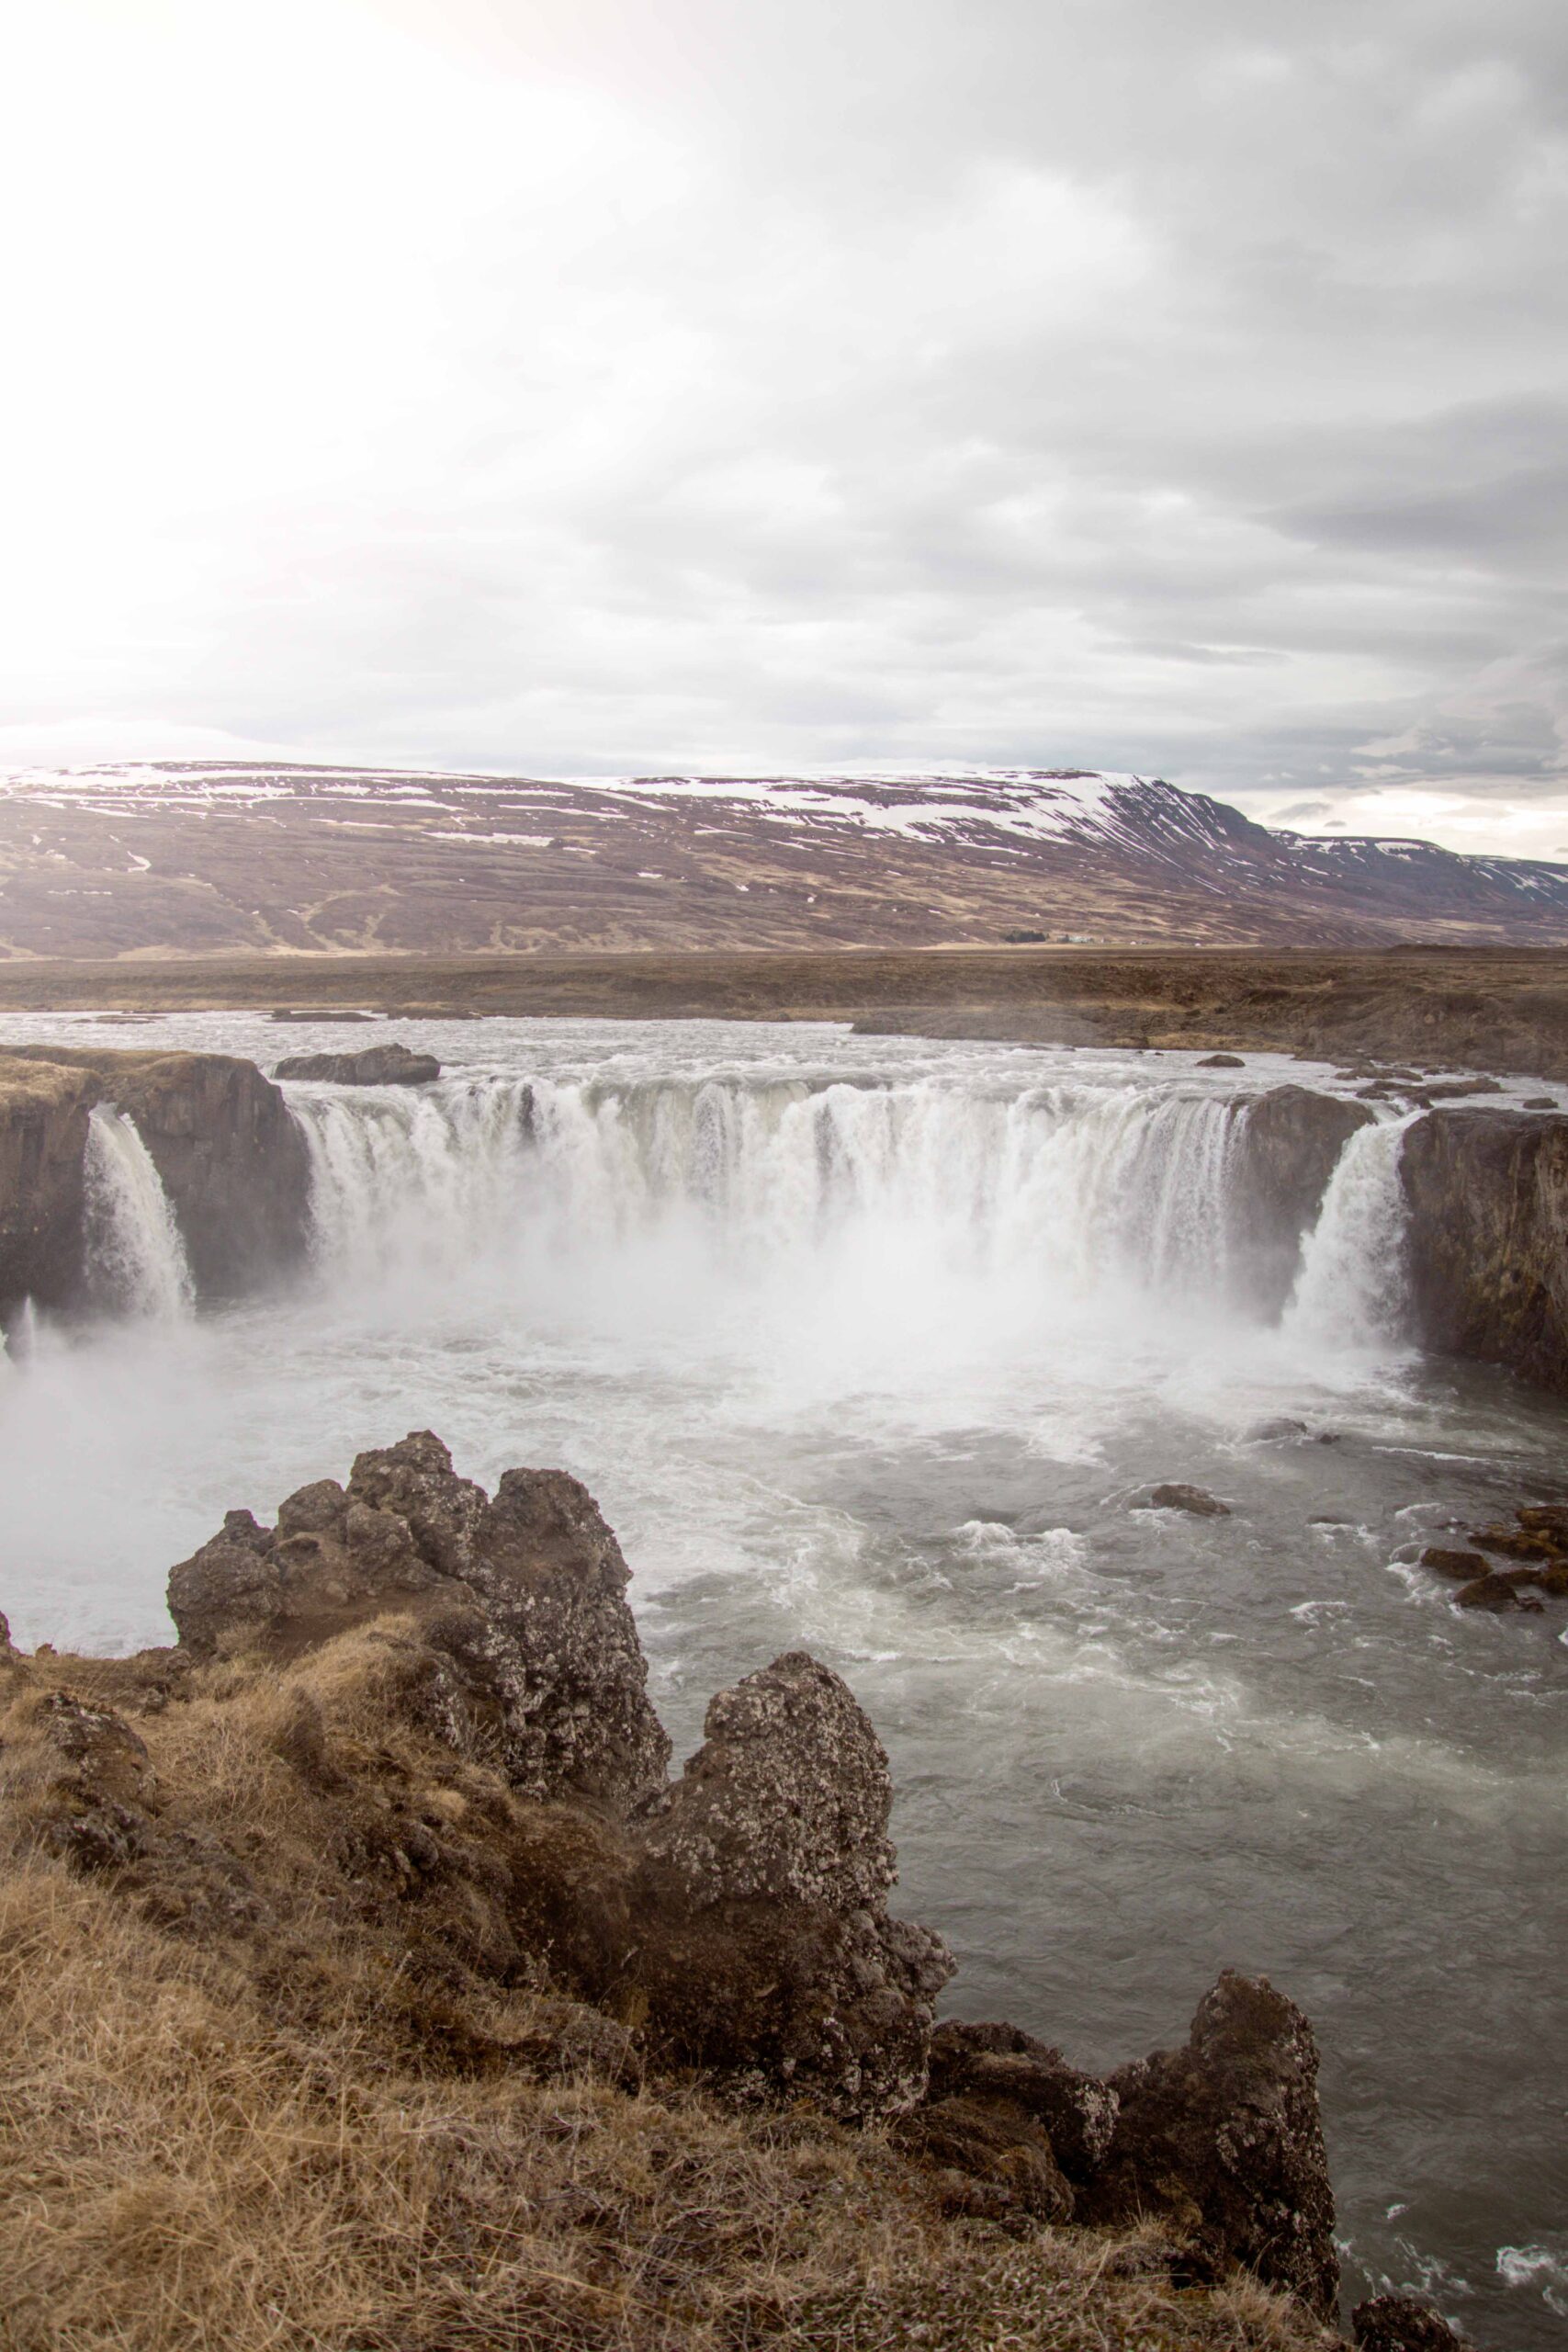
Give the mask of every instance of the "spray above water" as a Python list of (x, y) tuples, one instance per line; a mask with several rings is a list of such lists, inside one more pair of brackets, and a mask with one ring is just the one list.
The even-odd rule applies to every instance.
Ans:
[(298, 1089), (291, 1099), (311, 1147), (319, 1260), (326, 1272), (408, 1272), (444, 1262), (456, 1272), (481, 1255), (492, 1262), (540, 1247), (583, 1262), (636, 1244), (678, 1242), (730, 1282), (819, 1264), (825, 1255), (870, 1261), (897, 1242), (906, 1272), (919, 1261), (932, 1278), (998, 1279), (1091, 1297), (1111, 1283), (1213, 1296), (1235, 1287), (1233, 1152), (1239, 1106), (1213, 1095), (1055, 1085), (1006, 1093), (933, 1082), (819, 1084), (761, 1075), (615, 1081), (546, 1079), (455, 1081), (393, 1099), (355, 1090)]
[(96, 1304), (121, 1314), (168, 1321), (189, 1313), (195, 1294), (182, 1237), (155, 1165), (131, 1118), (102, 1103), (91, 1111), (85, 1168), (88, 1285)]

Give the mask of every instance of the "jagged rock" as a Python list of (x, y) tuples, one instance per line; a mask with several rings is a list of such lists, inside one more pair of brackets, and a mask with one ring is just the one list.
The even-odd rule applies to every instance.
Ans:
[(1334, 2313), (1338, 2285), (1333, 2205), (1317, 2102), (1317, 2048), (1302, 2011), (1268, 1983), (1225, 1971), (1197, 2009), (1188, 2045), (1122, 2068), (1108, 2078), (1120, 2101), (1114, 2132), (1100, 2173), (1078, 2194), (1079, 2219), (1119, 2225), (1145, 2213), (1179, 2221), (1201, 2267), (1206, 2260), (1215, 2277), (1231, 2264), (1244, 2264), (1267, 2284), (1290, 2290), (1326, 2320)]
[(1100, 2170), (1114, 2133), (1120, 2100), (1109, 2085), (1071, 2066), (1058, 2050), (1008, 2024), (945, 2022), (935, 2030), (931, 2050), (931, 2095), (932, 2101), (958, 2098), (1010, 2105), (1045, 2132), (1055, 2162), (1068, 2182), (1086, 2183)]
[(1472, 1079), (1421, 1083), (1412, 1097), (1428, 1108), (1441, 1102), (1477, 1096), (1496, 1095), (1504, 1090), (1495, 1078), (1479, 1076)]
[(1164, 1483), (1151, 1488), (1146, 1507), (1157, 1510), (1171, 1510), (1199, 1516), (1231, 1516), (1230, 1507), (1202, 1488), (1186, 1483)]
[[(95, 1083), (92, 1099), (109, 1102), (131, 1117), (156, 1168), (176, 1218), (198, 1294), (214, 1296), (237, 1295), (301, 1261), (309, 1236), (309, 1148), (279, 1090), (249, 1061), (216, 1054), (127, 1051), (49, 1046), (9, 1048), (12, 1058), (86, 1074)], [(81, 1282), (81, 1232), (78, 1219), (68, 1294)]]
[(1235, 1125), (1230, 1186), (1232, 1257), (1249, 1298), (1269, 1313), (1279, 1313), (1288, 1300), (1300, 1269), (1303, 1239), (1314, 1227), (1330, 1178), (1350, 1136), (1374, 1117), (1364, 1106), (1302, 1086), (1287, 1083), (1246, 1102)]
[(1441, 1575), (1467, 1581), (1487, 1574), (1487, 1564), (1480, 1554), (1473, 1551), (1429, 1545), (1419, 1555), (1419, 1565)]
[(1461, 2338), (1436, 2311), (1412, 2298), (1381, 2294), (1356, 2306), (1351, 2314), (1353, 2341), (1359, 2352), (1471, 2352), (1465, 2339)]
[(954, 1964), (933, 1932), (887, 1917), (884, 1897), (896, 1874), (887, 1827), (893, 1792), (886, 1755), (869, 1722), (839, 1676), (802, 1653), (789, 1653), (710, 1702), (701, 1747), (647, 1827), (639, 1915), (656, 1925), (637, 1966), (671, 2050), (733, 2080), (747, 2075), (807, 2089), (843, 2112), (863, 2116), (910, 2108), (925, 2092), (933, 2002)]
[(1469, 1610), (1477, 1610), (1498, 1613), (1513, 1611), (1540, 1613), (1541, 1603), (1519, 1593), (1513, 1578), (1507, 1575), (1488, 1571), (1461, 1587), (1454, 1596), (1455, 1605)]
[(434, 1056), (415, 1052), (398, 1041), (355, 1052), (289, 1057), (277, 1064), (275, 1075), (281, 1080), (312, 1080), (358, 1085), (414, 1085), (431, 1082), (441, 1077), (441, 1065)]
[(25, 1805), (45, 1846), (86, 1871), (128, 1864), (148, 1850), (153, 1838), (152, 1816), (156, 1801), (156, 1784), (146, 1744), (114, 1711), (92, 1705), (62, 1689), (25, 1692), (10, 1712), (4, 1746), (7, 1796)]
[(630, 1573), (592, 1497), (563, 1472), (507, 1471), (494, 1497), (453, 1472), (448, 1450), (431, 1432), (416, 1432), (394, 1446), (358, 1456), (346, 1488), (318, 1480), (281, 1504), (276, 1531), (260, 1527), (248, 1511), (231, 1512), (220, 1533), (170, 1573), (169, 1606), (185, 1647), (200, 1657), (261, 1638), (287, 1654), (389, 1610), (413, 1613), (441, 1668), (430, 1688), (430, 1706), (452, 1744), (495, 1758), (519, 1793), (538, 1799), (570, 1793), (625, 1810), (651, 1797), (663, 1784), (670, 1745), (646, 1697), (646, 1668), (624, 1592)]
[(1404, 1137), (1399, 1171), (1407, 1209), (1407, 1268), (1416, 1338), (1427, 1349), (1505, 1365), (1549, 1388), (1568, 1388), (1568, 1119), (1500, 1110), (1435, 1111), (1417, 1120)]
[(947, 2212), (997, 2221), (1017, 2213), (1057, 2225), (1071, 2220), (1074, 2205), (1073, 2190), (1055, 2162), (1048, 2134), (1013, 2102), (979, 2097), (950, 2096), (919, 2107), (898, 2127), (898, 2143), (944, 2170), (942, 2204)]

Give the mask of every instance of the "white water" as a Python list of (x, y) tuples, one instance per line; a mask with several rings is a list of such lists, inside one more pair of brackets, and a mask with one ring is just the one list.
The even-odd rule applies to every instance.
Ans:
[[(622, 1539), (659, 1706), (683, 1750), (713, 1690), (786, 1646), (807, 1645), (847, 1674), (893, 1755), (904, 1905), (954, 1941), (961, 2012), (1011, 2017), (1097, 2064), (1170, 2041), (1222, 1962), (1266, 1971), (1303, 2003), (1322, 2041), (1331, 2149), (1357, 2286), (1431, 2282), (1480, 2345), (1542, 2352), (1562, 2334), (1541, 2252), (1559, 2248), (1567, 2029), (1553, 2001), (1568, 1926), (1568, 1838), (1560, 1800), (1568, 1708), (1564, 1617), (1475, 1622), (1414, 1561), (1423, 1544), (1561, 1482), (1565, 1415), (1500, 1381), (1418, 1363), (1397, 1329), (1398, 1126), (1362, 1130), (1342, 1158), (1282, 1317), (1249, 1295), (1238, 1092), (1331, 1075), (1256, 1058), (1240, 1074), (1200, 1070), (1188, 1057), (1039, 1053), (799, 1029), (502, 1022), (399, 1026), (450, 1072), (428, 1090), (290, 1089), (316, 1169), (316, 1264), (290, 1295), (71, 1340), (43, 1328), (27, 1366), (0, 1372), (0, 1598), (18, 1639), (123, 1645), (163, 1638), (165, 1572), (240, 1502), (265, 1513), (296, 1484), (344, 1471), (357, 1448), (427, 1424), (488, 1484), (510, 1463), (558, 1463), (587, 1480)], [(205, 1046), (274, 1059), (286, 1041), (264, 1021), (219, 1016), (153, 1023), (116, 1042)], [(1192, 1478), (1231, 1502), (1230, 1518), (1195, 1521), (1136, 1507), (1163, 1478)], [(1258, 1421), (1286, 1414), (1307, 1425), (1300, 1439), (1258, 1440)], [(342, 1046), (327, 1028), (286, 1035), (287, 1050)]]
[(91, 1111), (85, 1164), (88, 1282), (94, 1298), (103, 1306), (121, 1314), (168, 1320), (188, 1314), (194, 1293), (182, 1237), (152, 1157), (130, 1115), (101, 1103)]
[(1367, 1347), (1397, 1346), (1406, 1336), (1406, 1281), (1404, 1207), (1399, 1179), (1400, 1154), (1409, 1117), (1362, 1127), (1351, 1136), (1330, 1179), (1314, 1228), (1303, 1246), (1301, 1268), (1286, 1317), (1286, 1328), (1303, 1340)]
[(464, 1272), (481, 1255), (494, 1275), (571, 1261), (592, 1284), (613, 1253), (701, 1264), (728, 1287), (841, 1281), (873, 1259), (901, 1261), (925, 1283), (962, 1281), (1009, 1296), (1095, 1304), (1110, 1284), (1154, 1294), (1229, 1293), (1235, 1206), (1229, 1180), (1238, 1105), (1211, 1094), (1077, 1085), (963, 1089), (926, 1077), (900, 1083), (750, 1076), (552, 1077), (484, 1078), (414, 1091), (297, 1088), (292, 1102), (311, 1146), (318, 1258), (336, 1278)]

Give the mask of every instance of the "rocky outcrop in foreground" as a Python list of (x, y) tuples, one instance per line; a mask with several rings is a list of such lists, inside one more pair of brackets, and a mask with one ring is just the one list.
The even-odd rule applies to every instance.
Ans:
[(90, 1110), (100, 1102), (130, 1116), (158, 1171), (181, 1231), (197, 1295), (220, 1297), (243, 1294), (300, 1261), (308, 1246), (310, 1175), (308, 1148), (279, 1090), (249, 1061), (224, 1055), (131, 1051), (51, 1046), (10, 1047), (0, 1059), (0, 1313), (7, 1313), (27, 1296), (53, 1308), (79, 1305), (85, 1291), (84, 1174)]
[(1426, 1348), (1504, 1365), (1547, 1387), (1568, 1389), (1568, 1118), (1505, 1111), (1438, 1109), (1418, 1119), (1404, 1135), (1400, 1174), (1408, 1211), (1407, 1263), (1415, 1335)]
[[(285, 1498), (269, 1527), (241, 1510), (169, 1578), (178, 1647), (98, 1668), (0, 1654), (2, 1826), (178, 1930), (244, 1950), (259, 1984), (289, 1981), (321, 1925), (383, 1957), (401, 2008), (459, 2064), (516, 2064), (486, 2020), (509, 1985), (551, 1999), (566, 2064), (696, 2082), (742, 2111), (794, 2101), (853, 2126), (892, 2118), (899, 2148), (939, 2210), (1016, 2232), (1046, 2222), (1123, 2230), (1157, 2222), (1138, 2261), (1168, 2282), (1215, 2283), (1238, 2265), (1324, 2318), (1338, 2287), (1312, 2032), (1301, 2012), (1265, 1982), (1225, 1974), (1200, 2007), (1188, 2043), (1097, 2080), (1016, 2027), (933, 2024), (953, 1962), (938, 1935), (889, 1914), (891, 1774), (876, 1734), (840, 1678), (803, 1653), (787, 1654), (713, 1699), (701, 1747), (671, 1781), (668, 1741), (649, 1704), (620, 1550), (589, 1493), (562, 1472), (509, 1470), (492, 1495), (456, 1474), (441, 1442), (426, 1431), (358, 1456), (345, 1485), (323, 1478)], [(168, 1762), (205, 1713), (225, 1759), (215, 1778)]]

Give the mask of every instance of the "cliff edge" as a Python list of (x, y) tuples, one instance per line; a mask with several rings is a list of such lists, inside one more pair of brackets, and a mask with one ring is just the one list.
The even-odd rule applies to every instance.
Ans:
[[(626, 1563), (590, 1494), (561, 1472), (510, 1470), (489, 1496), (422, 1431), (286, 1498), (268, 1525), (241, 1509), (169, 1580), (178, 1645), (108, 1662), (16, 1653), (0, 1618), (0, 1994), (10, 2066), (0, 2112), (0, 2199), (27, 2218), (7, 2253), (7, 2339), (24, 2352), (51, 2345), (384, 2347), (833, 2346), (1326, 2347), (1338, 2283), (1310, 2026), (1268, 1983), (1225, 1973), (1201, 2004), (1186, 2043), (1097, 2079), (1016, 2026), (934, 2023), (952, 1962), (939, 1936), (892, 1914), (891, 1774), (876, 1734), (839, 1676), (802, 1653), (786, 1654), (714, 1698), (700, 1748), (673, 1780), (626, 1596)], [(1379, 2307), (1380, 2346), (1438, 2344), (1432, 2315)]]

